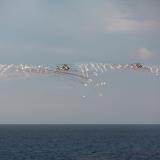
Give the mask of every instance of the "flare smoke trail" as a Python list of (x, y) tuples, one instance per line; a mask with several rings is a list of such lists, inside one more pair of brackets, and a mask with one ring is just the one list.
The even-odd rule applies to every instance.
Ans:
[[(86, 85), (92, 83), (93, 83), (93, 77), (95, 77), (100, 73), (106, 72), (109, 70), (134, 70), (139, 71), (152, 73), (154, 75), (159, 76), (160, 74), (160, 65), (152, 65), (152, 66), (140, 64), (141, 63), (127, 64), (114, 64), (96, 63), (85, 63), (87, 64), (82, 64), (68, 65), (66, 64), (54, 67), (50, 66), (38, 65), (18, 64), (0, 64), (0, 79), (4, 78), (8, 78), (14, 76), (24, 76), (26, 77), (34, 75), (44, 75), (55, 74), (77, 78), (84, 82)], [(101, 83), (102, 85), (106, 83)]]

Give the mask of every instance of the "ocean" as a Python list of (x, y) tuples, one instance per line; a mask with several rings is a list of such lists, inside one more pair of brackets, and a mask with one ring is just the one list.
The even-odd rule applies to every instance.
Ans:
[(0, 125), (0, 160), (160, 160), (160, 125)]

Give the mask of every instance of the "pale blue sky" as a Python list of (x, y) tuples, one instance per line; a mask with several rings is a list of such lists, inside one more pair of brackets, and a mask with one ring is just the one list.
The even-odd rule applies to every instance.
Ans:
[[(160, 64), (160, 0), (143, 0), (139, 1), (125, 0), (64, 0), (60, 1), (56, 0), (0, 0), (0, 64), (21, 64), (19, 63), (54, 65), (66, 63), (73, 64), (84, 62), (126, 63), (142, 62), (148, 64)], [(115, 72), (106, 73), (103, 78), (109, 83), (102, 89), (105, 96), (99, 97), (96, 89), (88, 88), (84, 88), (81, 84), (67, 80), (63, 77), (48, 76), (23, 79), (20, 78), (8, 80), (0, 80), (0, 123), (160, 123), (160, 102), (159, 98), (160, 92), (160, 78), (146, 73), (128, 72)], [(88, 96), (83, 100), (82, 95)]]

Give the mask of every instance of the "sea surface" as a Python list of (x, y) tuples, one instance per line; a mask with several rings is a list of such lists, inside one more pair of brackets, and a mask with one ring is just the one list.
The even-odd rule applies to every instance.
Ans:
[(160, 160), (160, 125), (0, 125), (0, 160)]

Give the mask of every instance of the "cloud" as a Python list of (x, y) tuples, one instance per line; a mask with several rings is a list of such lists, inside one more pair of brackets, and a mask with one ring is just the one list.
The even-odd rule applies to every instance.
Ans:
[(149, 0), (144, 1), (142, 0), (141, 2), (137, 1), (132, 2), (128, 2), (120, 1), (122, 2), (116, 1), (109, 1), (109, 8), (106, 9), (106, 6), (100, 8), (104, 11), (99, 13), (101, 13), (99, 17), (97, 17), (97, 30), (101, 30), (103, 32), (124, 32), (133, 33), (137, 32), (139, 33), (160, 31), (160, 20), (159, 16), (160, 12), (159, 7), (160, 7), (160, 3), (157, 2), (153, 0), (154, 1), (147, 1)]
[(155, 54), (154, 52), (146, 48), (139, 48), (136, 53), (137, 57), (144, 60), (152, 58)]
[(119, 18), (121, 19), (112, 19), (107, 22), (105, 28), (106, 31), (110, 32), (127, 31), (132, 31), (130, 32), (135, 31), (137, 32), (142, 31), (140, 32), (155, 30), (160, 30), (160, 21), (150, 20), (146, 20), (142, 21), (124, 18)]
[[(112, 7), (114, 11), (110, 10), (110, 17), (107, 12), (104, 16), (105, 16), (104, 30), (108, 32), (141, 32), (141, 33), (149, 31), (159, 31), (160, 29), (160, 20), (159, 16), (158, 16), (160, 12), (159, 9), (160, 3), (155, 3), (155, 1), (154, 0), (151, 4), (151, 1), (140, 1), (142, 2), (137, 1), (130, 4), (130, 3), (124, 4), (126, 3), (112, 3), (111, 9)], [(113, 11), (114, 13), (115, 14), (111, 14)]]
[(13, 3), (7, 1), (3, 2), (4, 4), (0, 6), (0, 18), (1, 30), (0, 32), (2, 40), (8, 36), (9, 38), (15, 34), (17, 38), (22, 35), (26, 37), (31, 34), (37, 37), (41, 34), (41, 37), (46, 35), (48, 36), (54, 36), (72, 35), (77, 38), (87, 36), (86, 33), (103, 32), (140, 32), (155, 31), (160, 30), (160, 20), (159, 15), (160, 13), (159, 8), (160, 4), (159, 1), (153, 1), (145, 0), (140, 1), (136, 0), (132, 2), (133, 1), (120, 1), (116, 0), (102, 1), (99, 2), (95, 1), (82, 1), (77, 3), (69, 2), (68, 4), (64, 3), (55, 2), (50, 4), (46, 2), (42, 1), (22, 1), (22, 2), (18, 0)]

